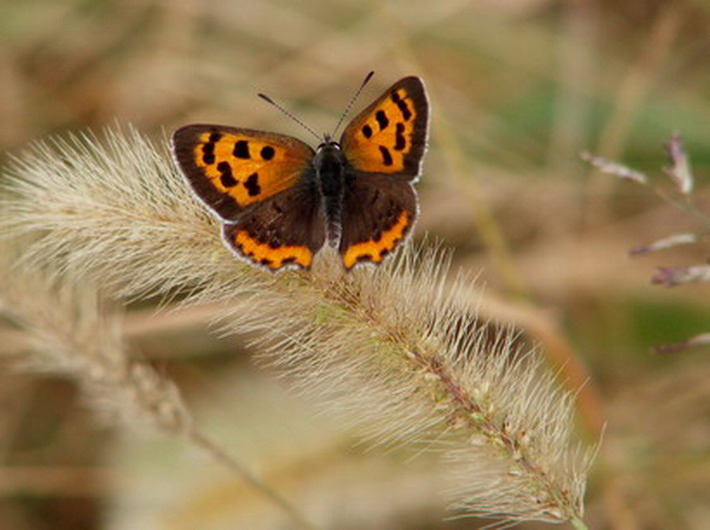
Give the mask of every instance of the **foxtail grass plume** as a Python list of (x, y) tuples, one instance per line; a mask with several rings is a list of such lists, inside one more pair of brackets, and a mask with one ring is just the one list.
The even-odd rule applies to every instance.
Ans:
[(57, 278), (43, 267), (37, 268), (30, 264), (18, 269), (17, 252), (19, 241), (0, 241), (0, 315), (14, 322), (24, 333), (26, 347), (31, 354), (21, 367), (29, 370), (61, 375), (75, 380), (82, 389), (86, 403), (105, 423), (133, 429), (150, 427), (164, 434), (183, 437), (191, 445), (237, 475), (289, 516), (292, 524), (305, 530), (314, 528), (295, 507), (228, 453), (217, 443), (195, 426), (190, 413), (173, 381), (157, 372), (152, 366), (127, 355), (122, 335), (120, 311), (109, 309), (95, 286), (68, 273)]
[(446, 252), (407, 246), (383, 266), (344, 273), (333, 256), (323, 252), (310, 272), (268, 273), (236, 260), (222, 244), (216, 224), (192, 198), (169, 156), (166, 143), (156, 146), (134, 131), (109, 130), (101, 141), (90, 135), (38, 144), (12, 161), (3, 181), (8, 194), (0, 215), (0, 233), (32, 238), (19, 259), (28, 266), (43, 262), (56, 276), (71, 271), (72, 277), (99, 284), (105, 293), (119, 299), (183, 293), (183, 304), (219, 302), (221, 329), (223, 333), (249, 333), (262, 360), (280, 371), (294, 388), (322, 404), (327, 414), (340, 418), (376, 444), (415, 443), (426, 450), (441, 451), (443, 464), (451, 468), (451, 487), (447, 493), (454, 515), (477, 515), (501, 519), (503, 524), (522, 520), (569, 521), (582, 529), (582, 501), (589, 458), (571, 442), (572, 412), (570, 395), (561, 391), (535, 351), (526, 350), (516, 331), (480, 321), (473, 307), (477, 292), (466, 274), (451, 280)]
[(192, 420), (178, 389), (170, 380), (159, 375), (150, 365), (133, 360), (125, 353), (120, 314), (103, 303), (96, 288), (84, 279), (64, 277), (64, 281), (58, 281), (42, 267), (36, 268), (29, 266), (18, 268), (12, 258), (18, 253), (17, 242), (1, 241), (0, 247), (0, 313), (25, 331), (26, 347), (33, 352), (22, 365), (26, 369), (69, 376), (77, 380), (91, 406), (107, 423), (133, 427), (152, 427), (164, 432), (181, 435), (192, 430)]

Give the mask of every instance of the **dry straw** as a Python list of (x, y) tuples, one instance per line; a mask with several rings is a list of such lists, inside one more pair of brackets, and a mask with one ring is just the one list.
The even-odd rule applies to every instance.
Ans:
[(0, 233), (29, 240), (14, 266), (29, 269), (42, 265), (49, 282), (61, 277), (101, 286), (103, 295), (119, 300), (180, 293), (184, 304), (219, 302), (224, 333), (251, 333), (261, 358), (281, 371), (292, 386), (323, 404), (329, 414), (344, 419), (376, 444), (417, 443), (429, 450), (440, 451), (451, 471), (449, 498), (454, 515), (478, 515), (499, 519), (501, 525), (523, 520), (568, 521), (582, 529), (582, 500), (589, 458), (570, 441), (572, 413), (570, 396), (560, 390), (535, 353), (523, 350), (514, 331), (481, 322), (471, 304), (477, 297), (471, 279), (463, 275), (452, 281), (445, 252), (405, 247), (386, 265), (345, 274), (327, 251), (316, 263), (312, 271), (271, 274), (238, 261), (223, 247), (217, 226), (190, 195), (172, 162), (165, 143), (155, 146), (134, 131), (109, 130), (101, 140), (89, 135), (38, 144), (12, 160), (3, 179), (7, 194), (0, 216)]

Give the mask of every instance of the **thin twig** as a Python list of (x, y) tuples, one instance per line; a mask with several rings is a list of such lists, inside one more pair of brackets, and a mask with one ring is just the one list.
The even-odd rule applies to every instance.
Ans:
[(297, 524), (299, 528), (306, 530), (315, 530), (318, 528), (310, 523), (299, 510), (278, 492), (269, 486), (227, 453), (217, 444), (208, 437), (199, 431), (193, 428), (188, 434), (188, 439), (197, 447), (206, 453), (215, 461), (229, 469), (246, 482), (253, 488), (261, 493), (279, 507)]

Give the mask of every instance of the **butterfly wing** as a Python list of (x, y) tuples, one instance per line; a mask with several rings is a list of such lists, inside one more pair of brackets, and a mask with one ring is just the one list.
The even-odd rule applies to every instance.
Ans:
[(347, 184), (345, 192), (342, 213), (342, 230), (339, 249), (344, 267), (349, 270), (359, 263), (381, 263), (410, 232), (418, 213), (418, 208), (416, 194), (411, 184), (399, 176), (366, 174), (367, 176), (358, 175)]
[(199, 199), (224, 222), (222, 231), (225, 244), (238, 256), (272, 270), (288, 267), (310, 268), (314, 254), (322, 247), (325, 237), (325, 227), (319, 191), (316, 187), (311, 160), (315, 152), (308, 145), (292, 137), (248, 129), (211, 125), (188, 125), (177, 130), (173, 136), (173, 149), (176, 160), (188, 183)]
[(342, 134), (340, 143), (346, 157), (355, 170), (365, 173), (396, 175), (414, 181), (419, 175), (428, 137), (429, 105), (423, 81), (419, 77), (410, 76), (400, 80), (393, 85), (368, 107), (352, 120)]
[(345, 186), (342, 213), (342, 232), (339, 249), (345, 269), (350, 269), (359, 263), (380, 263), (409, 234), (418, 214), (417, 198), (412, 184), (419, 176), (428, 136), (429, 110), (428, 100), (422, 79), (416, 77), (405, 77), (396, 83), (355, 118), (344, 131), (340, 142), (345, 156), (351, 166)]
[(301, 182), (262, 201), (251, 205), (241, 214), (236, 222), (225, 223), (223, 227), (223, 239), (226, 245), (239, 256), (271, 270), (277, 270), (288, 266), (306, 268), (311, 266), (314, 254), (323, 246), (325, 239), (325, 223), (321, 199), (314, 178), (305, 178)]
[[(224, 221), (223, 236), (226, 244), (238, 255), (273, 270), (291, 265), (306, 268), (310, 267), (314, 255), (323, 245), (325, 238), (325, 222), (320, 193), (312, 176), (313, 149), (292, 137), (252, 130), (210, 125), (190, 125), (180, 129), (172, 136), (175, 158), (197, 196)], [(419, 175), (428, 135), (429, 109), (423, 82), (418, 77), (407, 77), (396, 83), (352, 121), (342, 134), (340, 143), (350, 166), (343, 198), (340, 250), (344, 266), (349, 269), (361, 262), (379, 263), (409, 233), (417, 215), (417, 199), (411, 184)]]
[(233, 221), (249, 206), (263, 201), (297, 184), (310, 165), (314, 152), (310, 146), (292, 137), (254, 130), (215, 125), (189, 125), (176, 130), (172, 139), (174, 156), (190, 186), (201, 201), (224, 221)]

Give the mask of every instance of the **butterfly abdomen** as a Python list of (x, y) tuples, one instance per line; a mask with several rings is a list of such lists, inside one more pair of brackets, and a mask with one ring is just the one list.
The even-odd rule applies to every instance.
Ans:
[(320, 146), (314, 159), (314, 163), (317, 179), (321, 194), (325, 213), (328, 243), (332, 247), (337, 248), (341, 237), (342, 210), (345, 184), (346, 168), (346, 160), (338, 145), (333, 141)]

